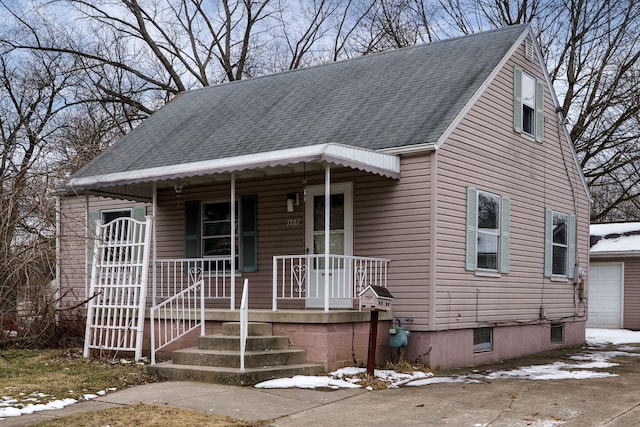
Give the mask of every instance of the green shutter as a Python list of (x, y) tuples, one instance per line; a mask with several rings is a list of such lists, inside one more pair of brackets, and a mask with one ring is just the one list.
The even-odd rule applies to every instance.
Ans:
[(544, 118), (544, 87), (542, 81), (536, 80), (535, 118), (535, 138), (536, 142), (543, 143)]
[(258, 272), (258, 266), (257, 233), (257, 196), (253, 195), (241, 196), (241, 215), (240, 232), (241, 270), (244, 272)]
[(544, 253), (544, 277), (552, 277), (552, 263), (553, 241), (553, 211), (550, 209), (546, 209), (545, 214), (545, 230)]
[(132, 216), (135, 220), (144, 222), (146, 218), (147, 209), (145, 205), (137, 205), (139, 206), (134, 206), (132, 210)]
[(513, 90), (513, 125), (514, 131), (518, 133), (522, 133), (522, 93), (522, 71), (519, 67), (514, 67)]
[(567, 277), (572, 278), (574, 277), (575, 263), (576, 239), (576, 215), (569, 215), (568, 244), (568, 266)]
[(200, 201), (185, 201), (184, 219), (185, 241), (184, 245), (185, 251), (185, 258), (199, 258), (201, 249), (200, 240), (200, 230), (201, 226), (200, 213)]
[(501, 216), (500, 245), (500, 264), (499, 269), (500, 273), (508, 273), (510, 265), (510, 199), (507, 197), (502, 197)]
[(477, 190), (472, 187), (467, 187), (467, 207), (466, 230), (466, 256), (465, 269), (469, 271), (475, 271), (477, 268)]
[(88, 230), (87, 239), (87, 270), (86, 274), (89, 279), (91, 278), (93, 263), (95, 243), (97, 238), (96, 233), (96, 223), (100, 218), (100, 210), (92, 211), (88, 212), (87, 225)]

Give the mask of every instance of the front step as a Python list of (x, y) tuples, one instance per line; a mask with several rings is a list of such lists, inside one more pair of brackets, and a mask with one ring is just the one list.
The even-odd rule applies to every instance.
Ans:
[(245, 355), (245, 372), (240, 372), (240, 328), (238, 322), (228, 322), (223, 324), (223, 334), (199, 337), (197, 347), (178, 350), (172, 353), (172, 361), (160, 363), (149, 367), (149, 371), (167, 380), (190, 380), (239, 385), (252, 385), (262, 381), (296, 375), (316, 375), (323, 371), (324, 366), (306, 363), (306, 353), (302, 350), (293, 350), (289, 348), (289, 339), (285, 336), (272, 336), (272, 324), (255, 322), (249, 324)]
[(291, 377), (297, 375), (305, 375), (312, 376), (317, 375), (323, 371), (323, 365), (307, 364), (253, 368), (246, 368), (244, 373), (236, 368), (231, 368), (189, 365), (177, 365), (170, 362), (162, 362), (149, 367), (150, 371), (156, 374), (161, 378), (174, 381), (196, 381), (222, 384), (248, 386), (272, 379)]
[[(203, 350), (195, 347), (174, 351), (172, 357), (173, 364), (184, 365), (209, 366), (217, 366), (233, 368), (240, 368), (240, 352), (231, 350)], [(249, 351), (245, 352), (245, 367), (252, 368), (269, 366), (292, 365), (304, 364), (306, 361), (306, 356), (304, 350), (287, 350), (259, 351)]]

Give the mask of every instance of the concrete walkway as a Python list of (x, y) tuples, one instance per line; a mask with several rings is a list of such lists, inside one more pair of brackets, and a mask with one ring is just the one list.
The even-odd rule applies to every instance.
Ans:
[[(445, 425), (462, 426), (640, 426), (640, 357), (623, 356), (612, 359), (618, 366), (597, 370), (616, 373), (620, 376), (600, 379), (538, 381), (515, 379), (488, 380), (479, 384), (449, 383), (375, 391), (356, 389), (329, 391), (294, 389), (263, 389), (188, 382), (168, 382), (143, 385), (109, 394), (91, 401), (83, 402), (55, 411), (40, 412), (0, 421), (0, 427), (31, 425), (40, 421), (79, 412), (94, 411), (116, 406), (142, 403), (183, 408), (189, 408), (250, 421), (269, 420), (268, 425), (279, 426), (413, 426)], [(552, 363), (564, 355), (553, 353), (482, 368), (491, 369), (508, 369), (519, 366)], [(464, 371), (437, 374), (446, 375), (465, 372)]]

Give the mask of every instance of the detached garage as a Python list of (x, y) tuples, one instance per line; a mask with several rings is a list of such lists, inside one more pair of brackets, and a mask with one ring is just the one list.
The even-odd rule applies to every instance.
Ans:
[(593, 224), (590, 229), (591, 241), (591, 247), (590, 251), (588, 316), (587, 327), (600, 328), (622, 328), (634, 330), (640, 330), (640, 222)]

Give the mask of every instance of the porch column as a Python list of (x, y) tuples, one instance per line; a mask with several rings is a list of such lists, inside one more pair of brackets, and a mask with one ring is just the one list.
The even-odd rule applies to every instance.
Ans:
[(156, 182), (153, 182), (152, 207), (152, 274), (152, 307), (156, 307), (156, 294), (157, 292), (156, 287), (157, 285), (156, 278), (157, 246), (156, 247), (157, 237), (156, 229), (155, 222), (156, 224), (157, 204), (157, 186)]
[(236, 192), (235, 183), (236, 177), (235, 173), (231, 173), (231, 192), (230, 201), (231, 223), (231, 271), (230, 306), (230, 310), (235, 311), (235, 293), (236, 271), (235, 253), (236, 249), (235, 239), (236, 237), (235, 222), (236, 218), (235, 206)]
[(330, 280), (329, 271), (329, 256), (330, 234), (330, 169), (330, 165), (325, 163), (325, 200), (324, 223), (324, 248), (325, 246), (324, 257), (325, 261), (324, 268), (324, 312), (329, 313), (329, 286)]

